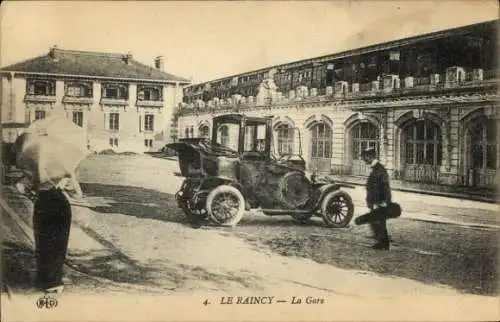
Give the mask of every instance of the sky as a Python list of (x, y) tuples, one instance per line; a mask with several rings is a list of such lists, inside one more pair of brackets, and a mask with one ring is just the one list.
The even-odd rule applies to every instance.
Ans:
[(190, 79), (195, 83), (296, 60), (324, 55), (358, 47), (489, 20), (498, 19), (498, 4), (497, 0), (377, 1), (333, 1), (324, 1), (137, 1), (3, 1), (0, 10), (0, 66), (5, 66), (37, 56), (46, 54), (54, 44), (63, 49), (124, 53), (131, 52), (135, 59), (151, 66), (156, 56), (163, 55), (165, 62), (164, 71)]

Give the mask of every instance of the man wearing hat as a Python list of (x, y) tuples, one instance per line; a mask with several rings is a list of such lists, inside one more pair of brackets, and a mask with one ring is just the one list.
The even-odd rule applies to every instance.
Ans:
[[(385, 168), (377, 159), (375, 148), (368, 148), (361, 152), (362, 159), (369, 165), (371, 166), (371, 172), (368, 178), (366, 186), (367, 192), (366, 201), (367, 205), (371, 211), (377, 209), (377, 213), (383, 212), (391, 201), (391, 193), (388, 174)], [(372, 247), (373, 249), (384, 250), (389, 250), (390, 242), (385, 219), (381, 219), (370, 223), (372, 231), (377, 242)]]

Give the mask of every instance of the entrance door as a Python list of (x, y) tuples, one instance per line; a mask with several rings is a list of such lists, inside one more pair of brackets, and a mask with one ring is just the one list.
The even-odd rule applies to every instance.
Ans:
[(468, 159), (469, 169), (474, 170), (468, 175), (473, 177), (468, 179), (470, 184), (480, 187), (496, 187), (497, 157), (497, 121), (481, 117), (474, 120), (469, 126), (468, 145), (467, 151), (469, 160)]
[(379, 132), (377, 126), (371, 123), (367, 122), (363, 122), (356, 125), (351, 129), (351, 136), (352, 140), (351, 145), (351, 174), (355, 176), (368, 176), (370, 172), (370, 165), (368, 165), (362, 160), (361, 156), (361, 152), (367, 148), (375, 148), (378, 157), (379, 154)]
[(319, 172), (326, 172), (330, 171), (331, 167), (332, 149), (332, 131), (329, 125), (323, 122), (314, 125), (311, 129), (311, 156), (310, 169), (315, 170)]
[(403, 150), (403, 157), (402, 159), (404, 163), (402, 177), (404, 181), (427, 183), (439, 183), (439, 176), (442, 159), (442, 154), (441, 131), (438, 125), (429, 120), (420, 120), (414, 122), (405, 128), (402, 134)]

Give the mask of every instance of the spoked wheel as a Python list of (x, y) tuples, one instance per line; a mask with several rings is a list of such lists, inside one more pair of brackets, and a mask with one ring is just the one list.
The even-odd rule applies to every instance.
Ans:
[(207, 197), (206, 207), (210, 220), (216, 224), (224, 226), (230, 226), (234, 227), (242, 219), (245, 209), (245, 202), (243, 196), (239, 190), (231, 186), (225, 185), (221, 185), (210, 192)]
[(351, 198), (346, 192), (340, 191), (335, 191), (327, 194), (324, 199), (322, 203), (321, 210), (321, 214), (324, 221), (328, 227), (337, 228), (342, 228), (347, 226), (351, 220), (353, 216), (354, 210), (354, 206)]

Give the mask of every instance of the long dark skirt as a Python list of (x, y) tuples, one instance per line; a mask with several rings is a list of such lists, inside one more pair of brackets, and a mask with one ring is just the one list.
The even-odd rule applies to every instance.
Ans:
[(67, 199), (61, 191), (56, 189), (39, 192), (37, 200), (34, 206), (34, 213), (33, 220), (36, 249), (37, 277), (37, 286), (44, 289), (62, 285), (63, 271), (63, 267), (68, 245), (72, 214), (70, 205)]

